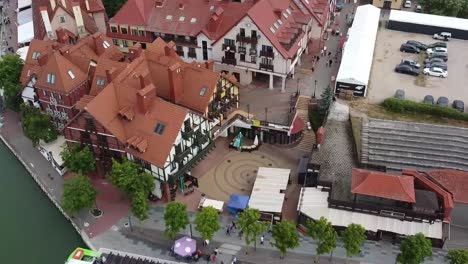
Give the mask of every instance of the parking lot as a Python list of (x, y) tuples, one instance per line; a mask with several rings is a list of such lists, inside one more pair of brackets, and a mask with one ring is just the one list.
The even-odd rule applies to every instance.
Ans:
[[(422, 101), (425, 95), (433, 95), (435, 100), (440, 96), (446, 96), (451, 104), (453, 100), (459, 99), (468, 104), (468, 52), (466, 52), (468, 45), (468, 41), (452, 39), (448, 42), (448, 78), (443, 78), (421, 75), (418, 77), (394, 72), (395, 66), (400, 63), (403, 58), (419, 59), (418, 54), (403, 53), (399, 51), (400, 45), (408, 40), (416, 40), (426, 44), (436, 42), (431, 36), (419, 34), (389, 30), (385, 28), (379, 28), (370, 79), (368, 95), (368, 99), (370, 103), (379, 103), (388, 97), (392, 97), (397, 89), (403, 89), (406, 95), (406, 99), (417, 101)], [(422, 62), (421, 68), (424, 67)]]

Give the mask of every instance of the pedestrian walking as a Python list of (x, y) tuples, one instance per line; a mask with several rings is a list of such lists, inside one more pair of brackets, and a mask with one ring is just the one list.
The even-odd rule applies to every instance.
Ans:
[(329, 61), (329, 65), (331, 68), (333, 60), (331, 58)]
[(324, 56), (326, 54), (327, 48), (328, 47), (324, 46), (323, 50), (324, 52)]
[(330, 66), (329, 65), (329, 62), (327, 60), (326, 62), (326, 67)]
[(214, 250), (214, 255), (218, 255), (219, 250), (217, 246)]
[(232, 227), (236, 229), (237, 229), (237, 227), (235, 221), (232, 221)]
[(320, 54), (320, 56), (323, 56), (324, 55), (324, 51), (325, 50), (321, 49)]
[(237, 262), (237, 258), (235, 255), (231, 263), (232, 264), (236, 264)]
[(320, 59), (319, 55), (318, 57), (317, 55), (316, 61), (318, 62)]
[(226, 233), (229, 237), (231, 235), (230, 232), (230, 226), (227, 226), (226, 229)]
[(264, 243), (264, 235), (261, 235), (260, 240), (260, 244), (263, 245)]
[(243, 232), (241, 229), (238, 233), (239, 239), (242, 239)]
[(329, 50), (328, 55), (328, 57), (331, 57), (332, 54)]
[(212, 261), (216, 263), (216, 260), (217, 256), (216, 255), (212, 255), (211, 258)]

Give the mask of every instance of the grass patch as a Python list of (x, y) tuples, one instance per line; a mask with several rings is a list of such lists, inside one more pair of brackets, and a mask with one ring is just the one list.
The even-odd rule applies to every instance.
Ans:
[(362, 144), (361, 146), (362, 132), (362, 117), (351, 116), (351, 124), (353, 136), (359, 161), (361, 160), (361, 152)]

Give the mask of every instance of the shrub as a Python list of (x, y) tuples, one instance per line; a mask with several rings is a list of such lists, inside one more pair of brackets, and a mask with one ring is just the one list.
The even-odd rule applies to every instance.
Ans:
[(448, 118), (458, 120), (468, 121), (468, 114), (463, 113), (449, 107), (446, 107), (419, 102), (415, 102), (407, 100), (402, 100), (394, 98), (387, 98), (381, 105), (391, 112), (401, 113), (405, 113), (422, 114), (430, 115), (442, 118)]

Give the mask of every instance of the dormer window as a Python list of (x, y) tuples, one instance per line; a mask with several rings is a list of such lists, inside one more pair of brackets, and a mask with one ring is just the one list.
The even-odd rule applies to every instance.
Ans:
[(71, 79), (74, 80), (76, 77), (74, 73), (70, 70), (67, 71), (67, 72)]
[(52, 84), (56, 83), (55, 82), (55, 74), (49, 73), (47, 75), (47, 83)]
[(171, 15), (167, 15), (166, 18), (166, 20), (171, 21), (172, 21), (173, 16)]
[(184, 16), (180, 16), (182, 17), (179, 17), (179, 22), (184, 22), (185, 21), (185, 17)]
[(37, 60), (40, 55), (40, 52), (35, 51), (34, 53), (33, 51), (32, 58), (33, 60)]
[(110, 47), (110, 44), (105, 40), (104, 40), (102, 45), (104, 45), (102, 46), (106, 49)]
[(196, 23), (197, 19), (195, 18), (191, 18), (191, 22), (190, 20), (191, 23)]
[(65, 16), (59, 16), (59, 22), (61, 23), (65, 23), (66, 21)]
[(164, 131), (165, 127), (165, 125), (160, 123), (157, 123), (156, 128), (155, 126), (154, 132), (160, 135), (162, 135)]
[(97, 78), (96, 84), (99, 86), (101, 86), (101, 87), (105, 85), (105, 81), (106, 82), (104, 78)]

